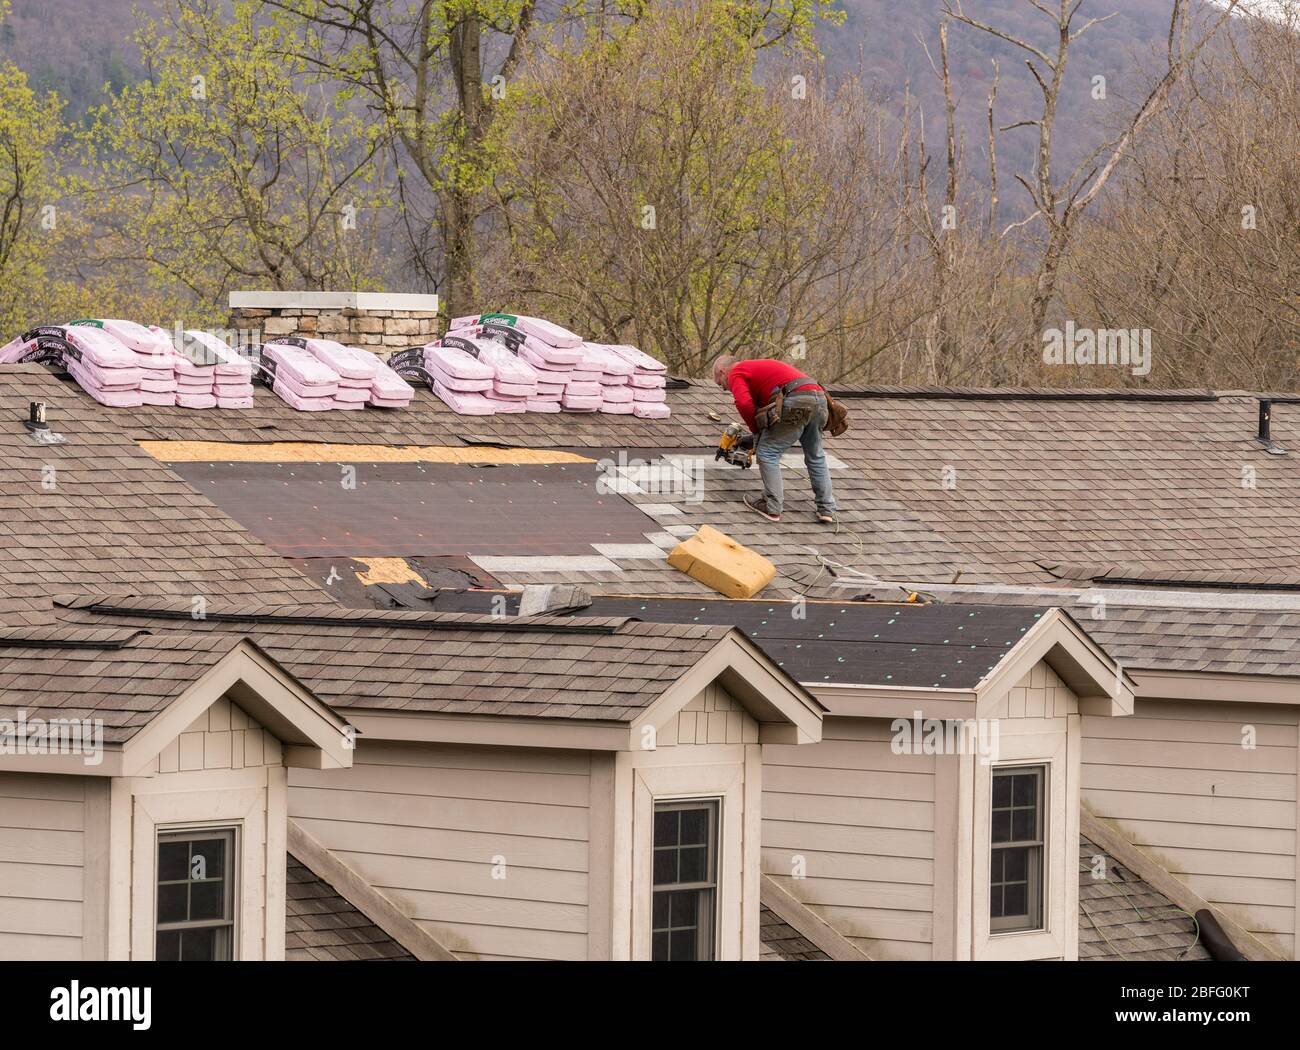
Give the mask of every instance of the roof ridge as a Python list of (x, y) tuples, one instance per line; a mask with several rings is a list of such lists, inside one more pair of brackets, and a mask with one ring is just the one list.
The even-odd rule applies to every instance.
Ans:
[(153, 635), (148, 629), (71, 627), (44, 625), (45, 629), (28, 626), (0, 628), (0, 648), (36, 648), (102, 650), (119, 651), (127, 648), (140, 637)]
[(992, 388), (929, 386), (906, 387), (869, 386), (857, 388), (830, 388), (831, 395), (844, 399), (899, 399), (993, 401), (1118, 401), (1191, 403), (1198, 402), (1218, 402), (1220, 393), (1207, 389), (1184, 389), (1148, 390), (1117, 388), (1094, 388), (1006, 387)]
[[(553, 633), (573, 635), (614, 635), (639, 618), (630, 616), (614, 617), (484, 617), (478, 614), (411, 610), (396, 611), (352, 609), (344, 606), (240, 606), (233, 603), (230, 609), (207, 609), (197, 618), (188, 602), (182, 607), (162, 603), (153, 598), (107, 600), (92, 596), (53, 596), (52, 603), (61, 608), (76, 608), (110, 616), (145, 615), (164, 619), (306, 626), (327, 626), (343, 624), (372, 627), (411, 628), (446, 631), (502, 631), (514, 633)], [(286, 611), (312, 609), (311, 613)]]

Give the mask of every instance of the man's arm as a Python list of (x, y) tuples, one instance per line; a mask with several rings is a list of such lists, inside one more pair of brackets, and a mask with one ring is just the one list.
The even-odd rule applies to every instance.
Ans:
[(743, 420), (752, 433), (756, 433), (755, 417), (756, 413), (756, 407), (746, 379), (740, 372), (739, 368), (733, 368), (728, 377), (728, 384), (731, 390), (736, 407)]

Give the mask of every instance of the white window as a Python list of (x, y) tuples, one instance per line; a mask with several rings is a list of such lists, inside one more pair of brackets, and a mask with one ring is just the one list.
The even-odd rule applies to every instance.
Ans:
[(652, 920), (652, 960), (659, 961), (713, 960), (714, 956), (717, 897), (718, 800), (659, 803), (655, 805)]
[(995, 933), (1043, 929), (1043, 916), (1046, 790), (1046, 766), (1020, 766), (994, 769), (992, 777), (992, 790), (990, 888), (990, 931)]
[(163, 833), (158, 835), (155, 958), (160, 961), (202, 961), (229, 960), (234, 957), (234, 872), (235, 834), (233, 829), (204, 829)]

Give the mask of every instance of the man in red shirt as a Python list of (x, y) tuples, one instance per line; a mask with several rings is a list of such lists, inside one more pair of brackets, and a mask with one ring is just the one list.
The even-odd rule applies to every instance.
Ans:
[[(825, 393), (815, 381), (785, 362), (773, 359), (738, 360), (725, 354), (713, 362), (713, 378), (718, 387), (731, 390), (738, 411), (749, 429), (757, 435), (756, 453), (764, 490), (762, 497), (745, 497), (744, 502), (770, 521), (780, 522), (783, 505), (783, 482), (780, 469), (781, 456), (797, 442), (801, 445), (816, 503), (816, 520), (833, 525), (836, 508), (821, 435), (829, 417)], [(778, 388), (784, 391), (782, 418), (759, 433), (755, 419), (758, 410), (769, 403)]]

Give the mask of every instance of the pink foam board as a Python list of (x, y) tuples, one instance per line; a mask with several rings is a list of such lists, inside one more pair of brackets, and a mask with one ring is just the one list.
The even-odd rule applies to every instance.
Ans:
[(284, 401), (292, 407), (300, 411), (326, 411), (333, 408), (333, 400), (332, 396), (320, 397), (306, 397), (299, 394), (285, 384), (278, 375), (272, 386), (272, 390)]
[(363, 389), (353, 388), (340, 386), (334, 396), (337, 401), (351, 404), (356, 403), (363, 404), (370, 399), (371, 393), (369, 388)]
[(332, 398), (338, 390), (337, 382), (304, 382), (297, 377), (292, 370), (287, 369), (281, 373), (278, 366), (274, 383), (283, 385), (289, 390), (301, 397), (310, 398)]
[(380, 366), (372, 383), (371, 404), (385, 403), (385, 407), (393, 407), (393, 402), (409, 403), (413, 397), (415, 389), (399, 374), (385, 363), (381, 361)]
[(201, 363), (212, 362), (216, 377), (229, 377), (247, 382), (251, 380), (253, 365), (251, 361), (211, 334), (200, 330), (185, 330), (186, 347)]
[(637, 372), (630, 377), (630, 385), (637, 388), (648, 389), (664, 389), (666, 385), (666, 380), (664, 376)]
[(143, 376), (142, 371), (134, 367), (120, 368), (103, 368), (87, 359), (77, 362), (79, 370), (93, 383), (103, 389), (139, 389)]
[(668, 418), (671, 412), (668, 405), (661, 403), (633, 402), (633, 413), (636, 417), (654, 419)]
[(142, 405), (171, 407), (177, 404), (177, 392), (155, 392), (142, 389), (140, 395)]
[(575, 395), (566, 392), (561, 402), (563, 409), (571, 411), (598, 411), (603, 402), (599, 394), (592, 396)]
[(556, 413), (562, 411), (561, 403), (555, 400), (543, 400), (535, 398), (528, 398), (526, 402), (527, 412)]
[(139, 368), (137, 355), (106, 331), (92, 326), (69, 326), (66, 330), (68, 343), (80, 352), (86, 360), (102, 368)]
[(177, 406), (193, 409), (208, 409), (217, 407), (218, 401), (214, 394), (189, 394), (182, 392), (177, 392), (175, 396)]
[(178, 384), (174, 375), (166, 379), (155, 378), (147, 375), (141, 378), (139, 385), (141, 390), (153, 393), (175, 393), (178, 389)]
[(522, 332), (553, 347), (560, 348), (579, 347), (583, 341), (581, 337), (570, 331), (545, 319), (521, 315), (489, 315), (480, 315), (476, 323), (486, 323), (494, 319), (503, 321)]
[(631, 404), (634, 399), (634, 391), (629, 385), (620, 387), (601, 387), (603, 401), (607, 404)]
[(227, 409), (241, 409), (252, 408), (254, 404), (254, 400), (252, 396), (224, 396), (218, 395), (216, 398), (218, 408)]
[(65, 367), (87, 394), (100, 403), (110, 407), (139, 407), (142, 403), (139, 388), (117, 389), (106, 389), (101, 387), (81, 369), (79, 362), (69, 359), (65, 363)]
[(380, 362), (375, 355), (361, 348), (346, 346), (335, 341), (315, 338), (305, 340), (307, 350), (335, 371), (341, 378), (371, 381), (377, 372)]
[(607, 344), (607, 349), (614, 353), (639, 370), (655, 373), (666, 373), (666, 365), (635, 347), (623, 344)]
[(634, 414), (634, 406), (632, 402), (620, 403), (613, 403), (606, 401), (602, 403), (599, 411), (604, 414)]
[(449, 390), (465, 393), (480, 393), (491, 389), (493, 380), (489, 377), (468, 379), (452, 376), (444, 372), (434, 364), (426, 359), (426, 368), (435, 381)]
[(666, 391), (662, 388), (644, 389), (646, 388), (630, 388), (634, 402), (647, 404), (654, 403), (664, 403), (666, 400)]
[(138, 354), (147, 357), (159, 357), (170, 359), (175, 349), (170, 340), (161, 329), (156, 331), (132, 321), (120, 319), (101, 319), (102, 330), (115, 338), (124, 345)]
[(603, 389), (598, 382), (590, 381), (577, 381), (566, 384), (565, 391), (565, 397), (576, 397), (601, 399)]
[(254, 397), (254, 386), (250, 383), (218, 383), (213, 386), (213, 391), (218, 398), (236, 399)]
[(494, 375), (494, 369), (489, 365), (478, 360), (463, 350), (431, 343), (424, 348), (425, 366), (431, 370), (436, 369), (448, 378), (473, 381), (486, 380), (491, 381)]
[(452, 390), (439, 381), (434, 381), (434, 393), (456, 413), (466, 415), (490, 415), (495, 414), (496, 409), (494, 404), (479, 393)]
[(283, 344), (268, 343), (263, 345), (263, 353), (276, 363), (276, 382), (285, 379), (290, 381), (298, 393), (303, 396), (331, 396), (338, 387), (338, 373), (306, 349)]

